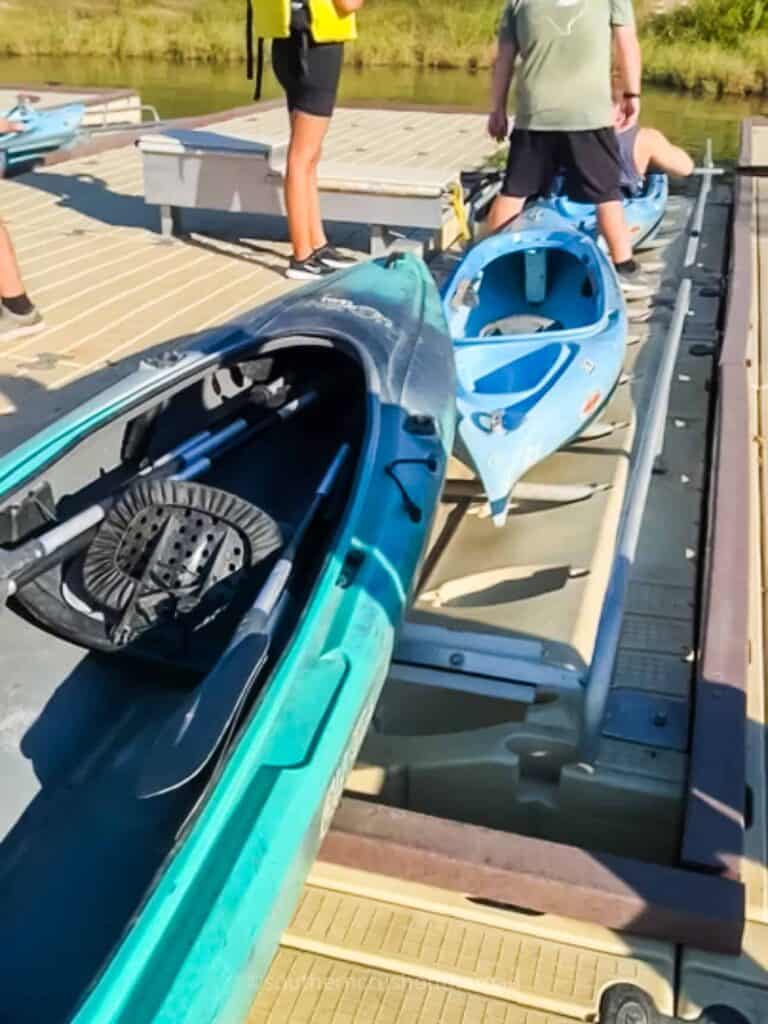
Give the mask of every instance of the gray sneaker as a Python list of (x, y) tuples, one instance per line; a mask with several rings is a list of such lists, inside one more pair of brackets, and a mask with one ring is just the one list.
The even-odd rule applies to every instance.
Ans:
[(627, 301), (633, 301), (651, 298), (656, 290), (654, 284), (637, 264), (632, 270), (617, 270), (618, 278), (623, 295)]
[(37, 308), (33, 308), (29, 313), (23, 314), (14, 313), (4, 306), (0, 306), (0, 343), (37, 333), (46, 327), (41, 313)]

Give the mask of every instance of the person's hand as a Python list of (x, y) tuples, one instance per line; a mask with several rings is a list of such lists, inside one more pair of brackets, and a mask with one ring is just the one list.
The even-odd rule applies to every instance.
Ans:
[(621, 101), (620, 108), (619, 124), (616, 129), (621, 132), (625, 131), (637, 125), (640, 113), (640, 101), (639, 97), (630, 97), (624, 96)]
[(21, 122), (8, 120), (4, 118), (0, 118), (0, 134), (23, 132), (25, 125)]
[(498, 109), (491, 112), (488, 121), (488, 133), (496, 142), (502, 142), (506, 139), (508, 132), (508, 117), (505, 109)]

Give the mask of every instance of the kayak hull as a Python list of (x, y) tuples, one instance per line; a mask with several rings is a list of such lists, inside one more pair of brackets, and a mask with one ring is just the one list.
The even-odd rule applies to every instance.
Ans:
[(71, 145), (77, 138), (85, 112), (85, 104), (73, 103), (47, 110), (38, 110), (21, 104), (1, 115), (9, 120), (19, 120), (24, 126), (24, 131), (0, 134), (0, 165), (5, 169), (30, 163), (42, 155)]
[(458, 456), (477, 472), (487, 495), (490, 515), (499, 527), (505, 524), (510, 495), (515, 484), (530, 468), (581, 433), (607, 403), (617, 383), (623, 362), (627, 327), (625, 307), (612, 266), (593, 241), (550, 210), (531, 210), (512, 229), (487, 238), (470, 250), (443, 291), (443, 304), (453, 339), (457, 368)]
[[(634, 250), (639, 249), (651, 242), (658, 230), (665, 215), (668, 198), (668, 179), (665, 174), (652, 174), (647, 175), (645, 190), (640, 196), (624, 199), (623, 206)], [(574, 202), (564, 195), (558, 195), (537, 201), (539, 206), (553, 210), (569, 222), (593, 236), (597, 235), (598, 229), (596, 209), (594, 205)]]
[[(176, 353), (161, 366), (147, 365), (0, 461), (0, 501), (17, 492), (95, 429), (238, 352), (273, 352), (299, 338), (336, 346), (358, 359), (367, 381), (366, 428), (350, 498), (290, 637), (248, 716), (216, 782), (166, 858), (154, 882), (74, 1012), (63, 1018), (81, 1024), (242, 1022), (290, 917), (366, 730), (387, 671), (393, 642), (423, 551), (453, 440), (455, 378), (450, 344), (437, 292), (421, 261), (406, 257), (390, 264), (371, 263), (286, 297)], [(419, 516), (409, 510), (391, 473), (399, 478)]]

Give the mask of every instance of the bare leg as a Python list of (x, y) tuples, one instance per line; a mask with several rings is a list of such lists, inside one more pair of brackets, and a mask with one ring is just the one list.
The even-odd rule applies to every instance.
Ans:
[(288, 153), (285, 183), (285, 197), (289, 231), (295, 259), (306, 260), (315, 249), (326, 242), (320, 215), (317, 191), (317, 166), (319, 162), (323, 140), (327, 131), (330, 119), (294, 111), (291, 117), (291, 138)]
[(612, 259), (615, 264), (620, 264), (632, 259), (632, 250), (630, 236), (621, 202), (613, 201), (597, 205), (597, 215), (600, 231), (606, 241)]
[(482, 235), (491, 233), (501, 228), (519, 214), (522, 211), (526, 198), (498, 195), (494, 201), (488, 214), (482, 226)]
[(4, 225), (0, 222), (0, 298), (10, 298), (23, 295), (25, 291), (14, 249), (10, 236)]
[(312, 183), (309, 195), (310, 201), (310, 233), (312, 249), (314, 251), (321, 248), (327, 244), (327, 238), (325, 233), (320, 210), (318, 179), (318, 166), (320, 153), (318, 153), (318, 159), (314, 165), (312, 175)]

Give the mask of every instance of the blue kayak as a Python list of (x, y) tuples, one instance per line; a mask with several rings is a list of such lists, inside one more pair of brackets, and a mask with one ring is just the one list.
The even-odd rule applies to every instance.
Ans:
[(458, 381), (458, 456), (475, 469), (485, 489), (494, 523), (501, 527), (506, 521), (509, 498), (514, 485), (530, 468), (579, 434), (602, 410), (616, 385), (623, 363), (627, 325), (625, 306), (612, 265), (594, 241), (549, 209), (530, 209), (509, 229), (480, 241), (465, 256), (443, 290), (443, 305), (453, 339)]
[(0, 172), (4, 173), (7, 169), (20, 164), (27, 164), (44, 154), (71, 145), (78, 136), (85, 111), (84, 103), (74, 103), (50, 109), (37, 110), (25, 103), (21, 103), (0, 115), (8, 120), (19, 122), (24, 125), (23, 131), (0, 134)]
[(17, 1024), (243, 1024), (293, 910), (358, 752), (388, 670), (395, 634), (418, 571), (455, 436), (455, 377), (452, 350), (436, 286), (422, 262), (407, 256), (365, 264), (301, 289), (172, 350), (148, 356), (140, 368), (0, 460), (0, 1017)]
[[(633, 248), (638, 249), (652, 240), (664, 218), (668, 197), (668, 180), (665, 174), (650, 174), (646, 176), (644, 190), (638, 196), (625, 198), (623, 205), (631, 236)], [(563, 194), (558, 194), (538, 201), (538, 206), (554, 210), (567, 220), (593, 236), (597, 234), (598, 229), (596, 211), (594, 205), (579, 203), (573, 201)]]

